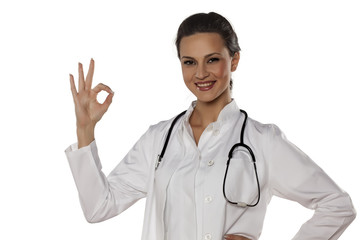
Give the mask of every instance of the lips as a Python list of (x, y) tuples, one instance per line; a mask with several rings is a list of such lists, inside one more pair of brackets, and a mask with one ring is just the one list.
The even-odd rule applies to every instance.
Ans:
[(194, 84), (196, 85), (198, 90), (203, 91), (207, 91), (211, 89), (214, 85), (216, 81), (206, 81), (202, 82), (198, 82)]

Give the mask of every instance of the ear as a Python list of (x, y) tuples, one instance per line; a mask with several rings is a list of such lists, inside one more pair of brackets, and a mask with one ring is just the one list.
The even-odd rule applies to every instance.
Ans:
[(234, 72), (237, 68), (240, 58), (240, 54), (239, 52), (235, 52), (234, 56), (232, 57), (231, 66), (231, 72)]

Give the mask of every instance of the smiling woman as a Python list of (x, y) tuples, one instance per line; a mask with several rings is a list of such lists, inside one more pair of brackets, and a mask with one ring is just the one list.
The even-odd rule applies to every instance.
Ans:
[[(238, 38), (230, 23), (222, 16), (218, 14), (214, 13), (205, 14), (203, 13), (193, 15), (190, 19), (190, 17), (185, 19), (179, 27), (177, 35), (176, 44), (179, 59), (180, 57), (180, 43), (184, 37), (193, 35), (196, 33), (218, 33), (221, 37), (221, 41), (223, 41), (223, 45), (227, 48), (231, 57), (234, 57), (235, 54), (239, 54), (240, 48), (238, 41)], [(232, 81), (230, 78), (230, 91), (232, 88)]]
[[(196, 143), (199, 141), (201, 134), (210, 122), (215, 122), (221, 109), (231, 101), (230, 84), (231, 72), (235, 71), (239, 60), (239, 52), (235, 52), (232, 57), (231, 54), (225, 45), (222, 37), (217, 33), (197, 33), (192, 35), (182, 38), (180, 45), (180, 55), (182, 70), (184, 81), (189, 90), (197, 97), (197, 105), (190, 119), (190, 123), (193, 129), (194, 138)], [(204, 118), (200, 117), (204, 114), (199, 112), (200, 109), (205, 109), (210, 105), (218, 107), (212, 119), (207, 122), (202, 122)], [(211, 113), (216, 109), (212, 107)]]
[[(305, 207), (315, 211), (313, 217), (301, 227), (294, 239), (337, 239), (355, 217), (355, 211), (350, 198), (319, 166), (287, 139), (279, 128), (272, 124), (264, 124), (247, 117), (246, 112), (240, 109), (231, 97), (231, 75), (237, 68), (240, 56), (237, 37), (229, 22), (219, 14), (211, 12), (192, 15), (183, 21), (179, 28), (176, 44), (185, 84), (197, 99), (190, 104), (187, 111), (175, 118), (160, 122), (150, 127), (107, 178), (102, 171), (94, 133), (95, 126), (110, 106), (114, 93), (109, 87), (99, 83), (95, 88), (91, 87), (95, 64), (91, 59), (88, 73), (85, 79), (82, 64), (79, 64), (79, 81), (77, 90), (74, 79), (70, 74), (71, 91), (74, 99), (76, 114), (78, 143), (70, 146), (65, 150), (76, 183), (85, 217), (90, 222), (104, 221), (121, 213), (141, 198), (147, 198), (142, 240), (221, 239), (247, 240), (260, 238), (267, 207), (273, 195), (298, 202)], [(103, 104), (96, 100), (97, 94), (102, 91), (109, 93)], [(245, 146), (253, 157), (249, 158), (236, 146)], [(226, 186), (223, 181), (227, 165), (230, 169)], [(224, 192), (235, 202), (229, 202)], [(159, 155), (163, 145), (166, 150)], [(228, 165), (232, 157), (232, 166)]]
[[(214, 98), (220, 97), (223, 93), (229, 102), (230, 97), (230, 92), (224, 90), (229, 90), (231, 72), (236, 70), (239, 59), (239, 53), (235, 53), (233, 58), (229, 53), (228, 49), (224, 46), (222, 38), (218, 33), (199, 33), (186, 37), (184, 37), (181, 42), (181, 49), (180, 53), (182, 64), (182, 72), (185, 83), (194, 95), (199, 99), (198, 93), (203, 93), (213, 88), (216, 82), (219, 91)], [(196, 86), (196, 91), (191, 87)], [(211, 101), (215, 99), (210, 99), (206, 101)]]

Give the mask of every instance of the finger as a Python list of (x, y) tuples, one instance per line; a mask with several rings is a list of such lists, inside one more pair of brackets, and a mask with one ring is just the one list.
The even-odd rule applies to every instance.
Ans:
[(83, 90), (84, 90), (84, 76), (83, 67), (81, 63), (78, 63), (79, 80), (79, 86), (78, 84), (79, 90), (79, 92)]
[(226, 235), (223, 237), (227, 240), (231, 240), (234, 239), (233, 236), (234, 235)]
[(111, 88), (104, 84), (100, 83), (95, 87), (94, 86), (93, 91), (96, 93), (98, 93), (103, 90), (104, 91), (109, 92), (107, 93), (112, 94), (114, 93), (111, 89)]
[(248, 238), (241, 236), (230, 234), (226, 235), (223, 237), (227, 240), (249, 240)]
[(76, 95), (77, 97), (77, 92), (76, 87), (74, 82), (74, 78), (72, 74), (70, 74), (70, 82), (71, 90), (74, 100), (75, 100)]
[(91, 89), (92, 82), (94, 71), (94, 61), (95, 60), (91, 59), (88, 72), (86, 78), (85, 84), (85, 88), (86, 90)]

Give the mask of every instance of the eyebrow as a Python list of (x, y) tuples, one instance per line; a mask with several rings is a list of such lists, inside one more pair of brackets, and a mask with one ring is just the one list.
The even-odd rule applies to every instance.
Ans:
[[(217, 52), (215, 52), (205, 55), (205, 58), (207, 58), (213, 55), (217, 55), (215, 54), (221, 55), (221, 54)], [(183, 56), (180, 58), (184, 59), (182, 58), (186, 58), (195, 59), (193, 57), (187, 56)]]

